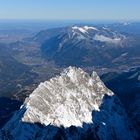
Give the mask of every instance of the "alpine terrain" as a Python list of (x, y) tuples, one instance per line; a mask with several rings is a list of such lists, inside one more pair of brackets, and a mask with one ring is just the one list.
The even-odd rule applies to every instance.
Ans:
[(139, 39), (140, 38), (135, 35), (123, 33), (116, 30), (115, 31), (113, 27), (99, 26), (90, 26), (84, 25), (86, 26), (76, 26), (53, 29), (51, 29), (42, 31), (36, 35), (33, 39), (33, 40), (38, 42), (41, 43), (41, 47), (42, 53), (44, 57), (50, 60), (52, 60), (57, 64), (61, 66), (71, 66), (69, 65), (84, 67), (89, 67), (93, 66), (98, 67), (107, 67), (111, 68), (120, 67), (124, 67), (127, 63), (127, 66), (134, 66), (139, 65), (139, 51), (140, 53), (139, 44)]
[(41, 83), (25, 101), (20, 110), (15, 113), (8, 123), (4, 126), (0, 132), (0, 140), (59, 140), (85, 140), (89, 139), (114, 140), (133, 140), (137, 138), (137, 135), (135, 129), (131, 124), (126, 114), (122, 105), (116, 95), (106, 87), (97, 74), (94, 72), (90, 75), (79, 68), (73, 67), (68, 67), (58, 76), (52, 78), (48, 81)]

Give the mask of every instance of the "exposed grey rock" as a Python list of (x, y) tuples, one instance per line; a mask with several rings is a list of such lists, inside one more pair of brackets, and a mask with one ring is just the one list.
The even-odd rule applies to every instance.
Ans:
[(114, 139), (125, 140), (131, 140), (135, 139), (136, 134), (134, 130), (128, 120), (125, 112), (120, 102), (113, 92), (106, 88), (102, 81), (100, 79), (96, 72), (93, 72), (91, 76), (86, 73), (82, 69), (73, 67), (67, 67), (60, 75), (45, 82), (40, 84), (27, 99), (21, 108), (12, 118), (5, 126), (0, 132), (1, 136), (0, 140), (43, 140), (50, 139), (48, 140), (57, 139), (66, 139), (70, 140), (93, 139), (110, 140)]

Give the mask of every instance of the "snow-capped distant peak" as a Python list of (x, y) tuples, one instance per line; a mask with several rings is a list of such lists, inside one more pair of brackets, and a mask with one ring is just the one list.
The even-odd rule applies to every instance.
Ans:
[(95, 35), (94, 40), (100, 41), (101, 42), (114, 43), (115, 44), (120, 43), (121, 39), (120, 37), (113, 38), (107, 37), (103, 35)]
[(75, 26), (71, 28), (74, 30), (78, 30), (83, 33), (87, 33), (87, 32), (84, 28)]
[(90, 29), (98, 31), (98, 29), (92, 26), (91, 27), (89, 26), (84, 26), (83, 28), (86, 30), (90, 30)]
[(98, 41), (108, 43), (118, 44), (122, 43), (122, 41), (126, 40), (126, 37), (125, 36), (114, 31), (114, 32), (108, 28), (104, 27), (100, 28), (98, 28), (91, 26), (73, 26), (72, 29), (72, 38), (75, 37), (79, 40), (81, 41), (82, 40), (89, 40), (95, 42), (93, 41)]
[(93, 30), (98, 31), (98, 29), (94, 27), (90, 26), (92, 27), (88, 26), (79, 27), (77, 26), (73, 26), (72, 29), (74, 30), (78, 30), (83, 33), (88, 33), (89, 30)]

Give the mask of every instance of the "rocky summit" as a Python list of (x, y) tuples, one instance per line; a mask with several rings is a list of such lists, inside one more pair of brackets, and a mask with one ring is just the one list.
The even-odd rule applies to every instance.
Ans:
[(94, 72), (90, 75), (82, 70), (81, 68), (72, 67), (68, 67), (59, 75), (51, 79), (40, 84), (33, 92), (25, 101), (21, 107), (19, 111), (15, 112), (14, 116), (10, 120), (2, 129), (0, 132), (0, 140), (64, 140), (92, 140), (96, 139), (105, 140), (133, 140), (137, 138), (137, 135), (134, 128), (129, 121), (124, 109), (119, 100), (114, 94), (113, 92), (108, 89), (100, 79), (98, 75)]

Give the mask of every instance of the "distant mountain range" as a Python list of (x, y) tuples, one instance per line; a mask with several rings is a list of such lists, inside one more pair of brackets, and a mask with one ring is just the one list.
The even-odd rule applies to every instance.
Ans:
[(138, 37), (126, 34), (120, 33), (118, 31), (114, 30), (114, 25), (111, 29), (110, 25), (109, 27), (105, 27), (83, 26), (72, 26), (72, 27), (52, 29), (40, 32), (33, 39), (33, 40), (41, 43), (41, 48), (43, 57), (48, 59), (51, 60), (55, 61), (55, 63), (61, 66), (67, 66), (71, 65), (82, 66), (88, 67), (87, 66), (109, 67), (113, 67), (127, 64), (130, 65), (139, 65), (140, 59), (139, 55), (140, 49), (139, 44), (139, 39)]

